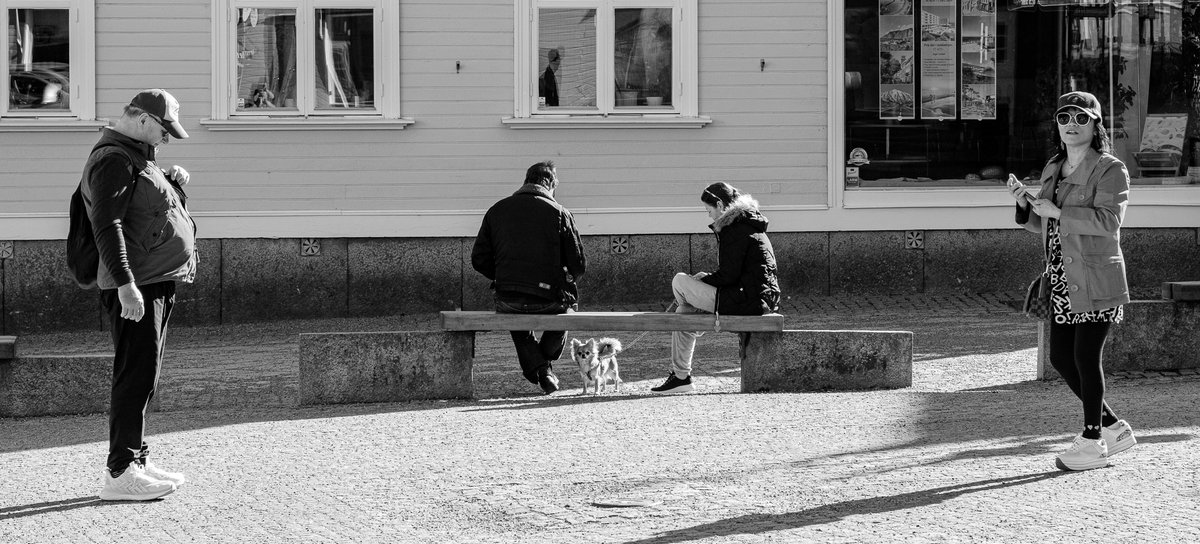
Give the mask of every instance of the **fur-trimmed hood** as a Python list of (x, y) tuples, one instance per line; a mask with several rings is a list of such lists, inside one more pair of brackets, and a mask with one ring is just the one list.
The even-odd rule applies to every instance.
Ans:
[(742, 194), (735, 199), (718, 219), (711, 224), (710, 228), (716, 232), (720, 232), (727, 226), (739, 221), (747, 224), (756, 232), (767, 232), (768, 219), (759, 211), (758, 202), (749, 194)]

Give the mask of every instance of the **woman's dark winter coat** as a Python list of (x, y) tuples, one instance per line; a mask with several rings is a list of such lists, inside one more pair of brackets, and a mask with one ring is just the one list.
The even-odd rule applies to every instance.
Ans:
[(776, 261), (771, 243), (766, 234), (768, 219), (758, 211), (758, 203), (749, 195), (741, 195), (728, 206), (725, 211), (710, 227), (716, 235), (718, 243), (718, 269), (700, 280), (718, 288), (716, 309), (720, 314), (738, 315), (760, 315), (778, 311), (780, 297)]

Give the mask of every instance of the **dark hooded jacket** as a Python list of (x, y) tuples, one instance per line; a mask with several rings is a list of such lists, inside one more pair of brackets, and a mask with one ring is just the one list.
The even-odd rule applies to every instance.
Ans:
[(777, 276), (777, 266), (771, 243), (766, 234), (768, 219), (758, 211), (758, 203), (749, 195), (742, 195), (729, 205), (725, 212), (710, 227), (716, 235), (718, 243), (718, 269), (700, 280), (717, 288), (717, 313), (733, 315), (759, 315), (778, 311), (780, 292)]
[(577, 300), (576, 280), (585, 273), (585, 259), (581, 241), (571, 213), (556, 202), (549, 190), (537, 184), (526, 184), (512, 195), (497, 202), (486, 212), (472, 251), (472, 267), (492, 281), (492, 287), (500, 296), (509, 293), (525, 296), (529, 295), (550, 301), (574, 304)]

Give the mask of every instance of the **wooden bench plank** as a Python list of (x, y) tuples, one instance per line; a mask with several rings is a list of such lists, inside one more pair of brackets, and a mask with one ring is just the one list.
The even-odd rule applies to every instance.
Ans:
[[(563, 314), (512, 314), (489, 311), (441, 311), (441, 324), (444, 331), (574, 330), (623, 331), (714, 331), (714, 314), (683, 314), (660, 312), (578, 312)], [(784, 318), (781, 314), (769, 314), (761, 316), (720, 316), (720, 330), (732, 332), (777, 332), (783, 330)]]

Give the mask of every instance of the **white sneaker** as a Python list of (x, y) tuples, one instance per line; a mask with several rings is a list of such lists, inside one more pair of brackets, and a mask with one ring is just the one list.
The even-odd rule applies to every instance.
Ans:
[(1120, 420), (1112, 425), (1101, 429), (1102, 437), (1108, 446), (1108, 453), (1110, 456), (1127, 450), (1137, 443), (1131, 427), (1125, 420)]
[(143, 467), (144, 473), (154, 479), (172, 483), (177, 487), (182, 486), (186, 481), (184, 474), (176, 472), (167, 471), (159, 468), (147, 460)]
[(1079, 471), (1100, 468), (1108, 466), (1108, 449), (1103, 438), (1099, 439), (1086, 439), (1080, 434), (1065, 452), (1056, 457), (1056, 466), (1062, 470)]
[(170, 482), (155, 479), (147, 475), (144, 469), (136, 463), (131, 463), (119, 477), (113, 478), (108, 470), (104, 468), (104, 486), (99, 495), (101, 500), (112, 501), (144, 501), (156, 499), (176, 491), (176, 485)]

